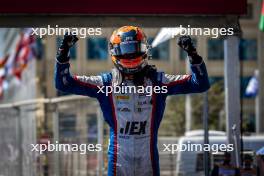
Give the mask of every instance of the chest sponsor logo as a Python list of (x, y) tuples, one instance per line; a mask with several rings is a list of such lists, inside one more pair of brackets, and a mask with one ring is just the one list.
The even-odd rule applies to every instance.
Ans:
[(148, 104), (148, 101), (144, 100), (146, 101), (142, 101), (138, 102), (138, 105), (144, 105)]
[(146, 134), (146, 129), (147, 121), (127, 121), (125, 126), (124, 128), (120, 128), (120, 133), (124, 135), (139, 135)]
[(152, 109), (149, 107), (140, 107), (142, 108), (137, 108), (137, 112), (141, 112)]
[(142, 98), (147, 97), (147, 94), (145, 93), (140, 93), (138, 94), (139, 98)]
[(122, 101), (119, 100), (115, 102), (117, 103), (115, 104), (120, 105), (128, 105), (129, 103), (129, 101), (124, 101), (120, 100)]
[(121, 107), (117, 108), (117, 111), (124, 112), (130, 112), (131, 110), (129, 108), (125, 107)]

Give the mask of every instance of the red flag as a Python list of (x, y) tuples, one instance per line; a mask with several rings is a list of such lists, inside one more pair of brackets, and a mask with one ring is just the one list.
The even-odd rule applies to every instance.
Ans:
[(19, 58), (18, 57), (21, 51), (21, 49), (25, 48), (23, 47), (27, 47), (29, 46), (35, 41), (34, 38), (29, 31), (24, 32), (26, 33), (22, 32), (20, 34), (20, 39), (16, 46), (15, 55), (15, 60), (16, 62)]
[(4, 90), (3, 86), (5, 79), (5, 70), (4, 69), (0, 69), (0, 100), (3, 96)]
[(16, 48), (16, 52), (14, 62), (15, 62), (14, 65), (12, 72), (12, 74), (18, 78), (20, 81), (21, 79), (22, 73), (25, 69), (27, 66), (28, 62), (33, 56), (32, 44), (35, 42), (34, 36), (31, 35), (31, 31), (29, 30), (28, 29), (25, 33), (21, 33), (20, 39), (18, 43)]
[(17, 77), (20, 81), (21, 79), (21, 77), (22, 73), (27, 66), (28, 62), (30, 58), (30, 47), (28, 46), (24, 46), (26, 47), (22, 48), (17, 58), (17, 60), (15, 66), (13, 70), (13, 75)]
[(12, 50), (14, 51), (10, 54), (10, 58), (8, 59), (6, 65), (5, 63), (5, 67), (7, 74), (7, 75), (11, 75), (12, 77), (13, 73), (13, 70), (17, 64), (17, 59), (19, 54), (22, 47), (23, 39), (24, 34), (22, 33), (20, 33), (20, 37), (19, 40), (16, 45), (15, 50)]
[(14, 76), (20, 80), (21, 78), (22, 73), (25, 69), (30, 59), (34, 58), (33, 53), (33, 47), (35, 40), (35, 38), (32, 34), (31, 36), (32, 30), (33, 29), (27, 29), (20, 33), (20, 37), (18, 41), (14, 50), (10, 54), (10, 55), (5, 64), (5, 69), (7, 77), (8, 76)]
[(0, 60), (0, 68), (4, 67), (9, 57), (9, 54), (7, 54), (4, 58)]

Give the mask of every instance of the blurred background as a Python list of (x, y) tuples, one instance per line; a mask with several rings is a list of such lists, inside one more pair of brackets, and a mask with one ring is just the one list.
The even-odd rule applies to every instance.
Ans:
[[(79, 175), (104, 175), (107, 170), (107, 161), (108, 127), (103, 122), (98, 104), (94, 99), (66, 94), (55, 89), (53, 81), (54, 64), (56, 52), (63, 36), (46, 36), (42, 39), (30, 36), (28, 30), (23, 28), (0, 28), (0, 35), (0, 150), (1, 159), (0, 164), (0, 176), (22, 175), (26, 176), (35, 175), (62, 175), (66, 176)], [(192, 36), (198, 52), (204, 59), (207, 66), (211, 87), (205, 99), (204, 94), (182, 95), (173, 96), (168, 99), (165, 114), (159, 132), (160, 156), (160, 163), (161, 175), (204, 175), (203, 153), (181, 153), (171, 154), (163, 151), (162, 144), (172, 144), (183, 143), (188, 140), (194, 140), (198, 143), (204, 143), (204, 116), (206, 112), (208, 118), (209, 138), (210, 143), (227, 143), (228, 139), (226, 132), (227, 125), (225, 96), (226, 92), (224, 73), (225, 68), (224, 59), (225, 55), (224, 44), (225, 38), (214, 38), (202, 36)], [(261, 107), (258, 100), (260, 91), (258, 80), (263, 79), (263, 75), (259, 74), (259, 60), (263, 59), (259, 51), (264, 49), (260, 46), (264, 41), (259, 37), (261, 32), (259, 28), (260, 10), (258, 0), (248, 0), (247, 14), (239, 18), (242, 34), (238, 41), (239, 55), (239, 95), (240, 119), (239, 124), (241, 128), (240, 136), (242, 152), (241, 159), (246, 155), (250, 155), (254, 167), (258, 166), (256, 152), (264, 146), (264, 131), (263, 118), (258, 116)], [(108, 40), (115, 28), (102, 28), (102, 36), (93, 36), (82, 39), (71, 49), (71, 73), (81, 75), (95, 75), (110, 70), (113, 66), (108, 51)], [(152, 51), (152, 59), (150, 63), (156, 65), (159, 69), (171, 74), (185, 74), (189, 71), (186, 55), (177, 45), (177, 36), (159, 44)], [(90, 152), (83, 156), (77, 152), (51, 152), (40, 155), (31, 151), (31, 144), (39, 143), (46, 144), (47, 141), (65, 143), (102, 143), (104, 147), (103, 152)], [(143, 27), (150, 44), (160, 32), (162, 28), (147, 28)], [(223, 154), (214, 155), (210, 153), (208, 166), (211, 170), (216, 162), (221, 162)]]

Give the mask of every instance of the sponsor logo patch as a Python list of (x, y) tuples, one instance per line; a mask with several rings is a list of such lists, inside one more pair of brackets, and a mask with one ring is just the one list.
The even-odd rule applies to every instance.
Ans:
[(120, 129), (120, 133), (124, 135), (139, 135), (146, 134), (146, 129), (147, 121), (127, 121), (125, 127), (121, 128)]
[(129, 96), (125, 95), (120, 95), (116, 96), (116, 99), (119, 100), (129, 100), (131, 98)]
[(143, 107), (145, 108), (140, 107), (142, 108), (137, 108), (137, 111), (140, 112), (147, 110), (150, 110), (150, 107)]
[(126, 100), (120, 101), (120, 100), (115, 102), (117, 103), (115, 104), (120, 105), (128, 105), (129, 103), (129, 101), (124, 101)]
[(117, 108), (117, 111), (124, 112), (130, 112), (131, 110), (129, 108), (125, 107), (121, 107)]
[(148, 104), (146, 100), (144, 101), (142, 101), (138, 102), (138, 105), (144, 105)]

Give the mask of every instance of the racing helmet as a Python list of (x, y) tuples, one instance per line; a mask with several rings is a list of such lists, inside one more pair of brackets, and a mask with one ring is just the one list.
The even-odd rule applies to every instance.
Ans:
[(114, 31), (110, 39), (109, 48), (111, 56), (112, 61), (116, 67), (120, 72), (128, 74), (132, 74), (136, 73), (140, 71), (148, 64), (147, 61), (150, 57), (150, 47), (147, 42), (146, 36), (141, 28), (133, 26), (124, 26)]

